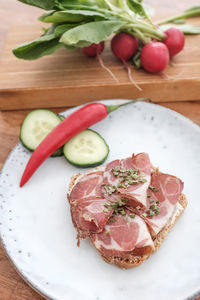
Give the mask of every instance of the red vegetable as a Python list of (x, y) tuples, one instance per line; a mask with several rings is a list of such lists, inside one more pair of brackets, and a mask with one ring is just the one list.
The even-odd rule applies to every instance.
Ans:
[(99, 103), (94, 103), (88, 104), (82, 107), (74, 112), (66, 118), (51, 131), (38, 146), (33, 153), (30, 158), (27, 164), (20, 182), (20, 188), (24, 185), (43, 162), (58, 149), (73, 137), (82, 131), (86, 129), (92, 125), (102, 120), (111, 112), (117, 109), (122, 106), (133, 102), (146, 100), (148, 99), (143, 98), (139, 98), (139, 99), (119, 105), (106, 106), (106, 105)]
[(120, 32), (113, 37), (111, 41), (111, 48), (114, 55), (121, 60), (128, 71), (128, 75), (131, 82), (140, 90), (142, 89), (134, 82), (134, 81), (132, 77), (131, 70), (131, 69), (127, 61), (128, 60), (137, 52), (139, 43), (138, 38), (128, 33), (124, 32)]
[(179, 53), (184, 47), (185, 40), (184, 35), (179, 29), (172, 27), (165, 31), (166, 37), (166, 38), (164, 41), (164, 43), (167, 47), (169, 51), (169, 53), (171, 57)]
[(111, 43), (111, 47), (113, 54), (123, 62), (128, 60), (137, 52), (139, 43), (138, 40), (138, 38), (128, 33), (124, 32), (120, 32), (113, 37)]
[(90, 46), (82, 48), (82, 51), (86, 56), (90, 57), (94, 57), (98, 55), (96, 54), (101, 54), (103, 52), (104, 48), (104, 43), (103, 41), (98, 44), (91, 44)]
[(157, 73), (162, 71), (165, 69), (169, 62), (169, 52), (167, 47), (163, 43), (159, 42), (153, 42), (146, 44), (143, 48), (140, 56), (141, 60), (141, 63), (144, 69), (149, 72), (152, 73)]

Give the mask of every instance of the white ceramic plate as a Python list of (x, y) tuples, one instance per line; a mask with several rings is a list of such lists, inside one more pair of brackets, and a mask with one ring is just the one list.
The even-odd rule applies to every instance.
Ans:
[[(159, 251), (140, 266), (129, 270), (123, 270), (104, 262), (98, 253), (88, 240), (82, 241), (79, 249), (76, 245), (76, 233), (72, 224), (66, 195), (70, 178), (74, 174), (85, 170), (80, 170), (68, 164), (63, 157), (59, 158), (49, 158), (38, 170), (31, 179), (23, 188), (19, 188), (19, 181), (30, 154), (20, 143), (12, 151), (3, 168), (0, 181), (0, 229), (2, 242), (8, 254), (18, 270), (28, 282), (46, 296), (52, 299), (61, 300), (124, 300), (128, 299), (143, 300), (182, 300), (198, 292), (200, 288), (200, 220), (200, 128), (189, 120), (173, 111), (157, 105), (146, 103), (138, 103), (123, 107), (112, 113), (109, 117), (93, 127), (105, 138), (110, 147), (110, 152), (107, 162), (117, 158), (126, 157), (142, 151), (148, 152), (154, 166), (159, 166), (161, 171), (173, 174), (181, 178), (185, 183), (184, 192), (187, 196), (189, 204), (185, 212), (166, 238)], [(125, 100), (106, 100), (105, 104), (116, 104)], [(75, 109), (71, 109), (64, 113), (65, 117)]]

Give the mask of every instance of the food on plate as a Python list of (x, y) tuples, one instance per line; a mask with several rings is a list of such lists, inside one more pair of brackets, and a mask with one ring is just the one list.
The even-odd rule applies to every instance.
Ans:
[[(57, 117), (54, 113), (47, 112), (47, 118), (49, 123), (50, 116), (58, 122), (57, 126), (51, 131), (47, 135), (39, 144), (35, 149), (26, 166), (20, 182), (20, 187), (22, 187), (30, 178), (33, 174), (45, 160), (61, 147), (68, 141), (76, 135), (88, 128), (92, 125), (102, 120), (108, 116), (108, 114), (114, 111), (122, 106), (126, 105), (140, 101), (151, 101), (147, 98), (140, 98), (118, 105), (105, 105), (101, 103), (92, 103), (85, 105), (78, 109), (60, 122), (61, 117)], [(40, 115), (36, 112), (35, 114), (32, 111), (27, 118), (26, 122), (27, 124), (29, 119), (31, 126), (34, 122), (36, 118), (31, 116), (37, 114), (36, 115), (41, 122)], [(34, 138), (34, 145), (36, 145), (35, 138), (35, 134), (33, 134)], [(29, 125), (27, 127), (29, 130)]]
[(63, 150), (64, 155), (68, 162), (78, 167), (86, 168), (89, 167), (94, 167), (99, 165), (103, 163), (106, 159), (109, 153), (109, 148), (106, 142), (100, 134), (99, 134), (95, 131), (90, 129), (86, 129), (71, 139), (64, 145)]
[(70, 206), (72, 220), (73, 224), (77, 231), (78, 246), (81, 238), (89, 238), (91, 242), (100, 253), (102, 257), (106, 262), (113, 263), (122, 268), (129, 268), (134, 267), (140, 264), (144, 261), (158, 249), (166, 235), (187, 206), (187, 201), (185, 196), (182, 192), (183, 188), (183, 182), (175, 176), (163, 173), (152, 166), (149, 157), (147, 153), (140, 153), (129, 158), (114, 160), (104, 166), (91, 170), (84, 174), (78, 174), (72, 177), (67, 195)]
[[(109, 148), (107, 144), (100, 134), (90, 129), (86, 129), (77, 135), (68, 142), (62, 147), (55, 151), (51, 156), (53, 157), (60, 156), (64, 155), (68, 162), (78, 167), (91, 167), (97, 166), (103, 163), (106, 159), (109, 153)], [(20, 140), (24, 146), (26, 148), (31, 151), (34, 151), (46, 136), (60, 123), (66, 118), (51, 111), (46, 109), (36, 109), (27, 114), (21, 126), (20, 131)]]
[[(37, 109), (28, 113), (23, 122), (20, 128), (20, 140), (24, 146), (26, 148), (31, 151), (34, 151), (44, 138), (62, 121), (64, 117), (57, 114), (47, 109)], [(61, 156), (63, 153), (62, 148), (60, 148), (51, 155), (52, 157)]]

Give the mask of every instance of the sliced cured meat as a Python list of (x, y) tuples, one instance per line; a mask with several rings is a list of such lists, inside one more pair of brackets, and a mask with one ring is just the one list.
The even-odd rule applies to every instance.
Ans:
[[(148, 190), (147, 204), (147, 208), (146, 212), (148, 217), (145, 217), (145, 220), (148, 224), (151, 230), (153, 235), (155, 235), (162, 230), (163, 227), (166, 226), (169, 221), (173, 215), (178, 201), (183, 189), (183, 182), (178, 178), (174, 176), (166, 174), (157, 171), (152, 174), (151, 179), (151, 183), (150, 188), (152, 188)], [(153, 214), (152, 218), (148, 216), (149, 214)]]
[(88, 236), (92, 232), (97, 232), (101, 231), (108, 220), (113, 211), (112, 207), (109, 206), (109, 210), (105, 206), (106, 204), (109, 205), (109, 202), (104, 198), (102, 193), (103, 173), (102, 171), (96, 171), (87, 173), (83, 175), (79, 176), (72, 189), (68, 196), (69, 201), (71, 205), (71, 213), (73, 222), (79, 233), (79, 237), (84, 237)]
[(139, 173), (145, 173), (143, 174), (150, 175), (151, 173), (151, 165), (149, 157), (150, 156), (146, 153), (140, 153), (136, 155), (134, 155), (133, 153), (132, 158), (122, 159), (121, 162), (121, 167), (126, 169), (135, 168), (133, 169), (137, 169), (141, 172)]
[[(109, 203), (103, 198), (93, 197), (89, 197), (91, 198), (84, 198), (76, 200), (74, 200), (71, 206), (71, 213), (73, 222), (75, 226), (78, 230), (79, 232), (79, 236), (83, 238), (87, 237), (92, 231), (93, 233), (102, 231), (109, 218), (112, 214), (113, 210), (109, 205)], [(106, 206), (110, 208), (106, 208), (106, 207)]]
[(126, 213), (125, 217), (119, 214), (115, 215), (111, 219), (105, 226), (103, 231), (99, 233), (91, 235), (91, 241), (100, 252), (105, 256), (118, 256), (123, 257), (128, 254), (137, 255), (135, 256), (149, 254), (154, 250), (154, 244), (147, 227), (143, 219), (136, 215), (131, 214), (127, 209), (125, 212)]
[[(146, 203), (147, 195), (147, 190), (149, 186), (151, 178), (151, 165), (150, 160), (148, 154), (144, 153), (139, 153), (141, 154), (134, 155), (130, 158), (125, 159), (121, 160), (121, 168), (123, 168), (127, 170), (129, 169), (138, 170), (138, 173), (135, 175), (138, 175), (138, 180), (136, 176), (135, 182), (139, 181), (138, 182), (137, 184), (131, 184), (129, 187), (125, 188), (118, 188), (118, 192), (124, 197), (129, 199), (129, 200), (126, 205), (134, 208), (138, 206), (142, 208), (146, 208), (147, 202)], [(141, 178), (141, 183), (140, 181)]]
[[(115, 175), (114, 177), (113, 170), (116, 168), (120, 168), (120, 160), (114, 160), (107, 164), (103, 174), (103, 184), (102, 189), (105, 200), (106, 199), (111, 202), (115, 202), (119, 200), (121, 197), (122, 196), (118, 193), (117, 192), (117, 185), (119, 181), (119, 180)], [(110, 189), (110, 193), (109, 191)]]
[(114, 169), (120, 167), (120, 160), (115, 160), (107, 164), (103, 175), (103, 183), (111, 186), (117, 186), (117, 185), (119, 181), (117, 177), (115, 176), (114, 175), (112, 171)]
[(102, 197), (101, 189), (102, 189), (103, 176), (103, 172), (101, 171), (92, 171), (94, 172), (87, 173), (83, 175), (81, 175), (78, 179), (78, 181), (74, 186), (68, 196), (69, 203), (79, 199), (91, 197)]
[(125, 159), (119, 160), (114, 161), (108, 164), (106, 168), (103, 176), (104, 180), (103, 179), (104, 184), (108, 185), (108, 188), (113, 188), (114, 192), (109, 195), (105, 193), (105, 197), (116, 198), (118, 192), (118, 198), (122, 197), (128, 199), (127, 206), (134, 207), (140, 206), (142, 208), (146, 208), (146, 204), (147, 190), (150, 183), (151, 173), (151, 166), (148, 154), (144, 153), (141, 153)]

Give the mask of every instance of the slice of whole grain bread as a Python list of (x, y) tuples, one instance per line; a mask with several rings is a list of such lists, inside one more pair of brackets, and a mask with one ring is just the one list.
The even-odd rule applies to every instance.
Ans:
[[(127, 269), (130, 268), (138, 266), (151, 256), (153, 253), (157, 251), (168, 233), (182, 214), (187, 206), (187, 200), (185, 195), (181, 193), (181, 195), (177, 204), (178, 204), (178, 208), (174, 213), (169, 222), (155, 237), (152, 237), (154, 242), (155, 248), (154, 252), (148, 255), (137, 256), (131, 255), (133, 254), (128, 254), (122, 257), (116, 256), (107, 256), (102, 253), (98, 250), (100, 253), (102, 257), (106, 262), (111, 264), (113, 263), (118, 266), (118, 267)], [(67, 196), (70, 204), (70, 194), (74, 186), (82, 175), (80, 173), (78, 174), (77, 174), (72, 177), (70, 182)], [(78, 233), (77, 237), (78, 241), (78, 246), (80, 237), (84, 238), (87, 237), (78, 230), (75, 223), (72, 217), (72, 222)], [(102, 167), (98, 168), (94, 169), (96, 170), (102, 170)], [(92, 171), (88, 171), (87, 173), (91, 172)]]
[(118, 267), (127, 269), (130, 268), (138, 266), (151, 256), (152, 254), (158, 250), (161, 245), (167, 234), (171, 229), (182, 214), (187, 206), (187, 200), (184, 194), (181, 194), (180, 198), (179, 199), (179, 209), (173, 216), (172, 215), (171, 222), (160, 231), (153, 240), (154, 242), (155, 248), (154, 252), (148, 255), (138, 256), (134, 256), (130, 254), (122, 258), (123, 257), (114, 257), (116, 256), (111, 257), (105, 256), (105, 255), (101, 253), (102, 258), (107, 262), (112, 264), (113, 263), (117, 265)]

